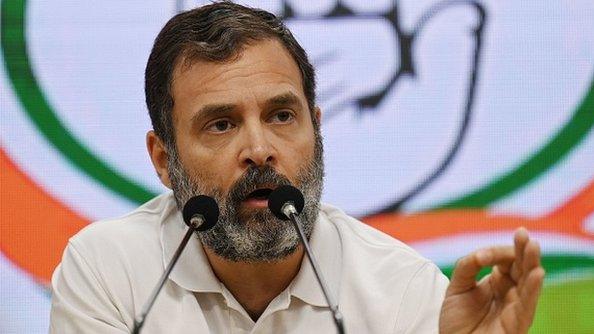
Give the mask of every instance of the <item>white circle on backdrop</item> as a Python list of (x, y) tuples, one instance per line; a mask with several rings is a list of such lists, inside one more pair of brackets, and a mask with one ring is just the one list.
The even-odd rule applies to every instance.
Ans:
[[(389, 21), (366, 10), (363, 16), (320, 19), (294, 17), (288, 23), (318, 66), (320, 103), (326, 115), (322, 127), (325, 139), (327, 172), (324, 200), (339, 205), (352, 214), (362, 215), (388, 204), (409, 191), (434, 169), (449, 148), (460, 125), (474, 41), (468, 30), (475, 24), (476, 16), (472, 9), (462, 7), (444, 12), (431, 21), (419, 36), (413, 54), (418, 77), (402, 77), (374, 110), (360, 110), (353, 101), (383, 88), (398, 69), (400, 46)], [(143, 71), (154, 36), (175, 10), (175, 2), (152, 4), (150, 9), (145, 2), (104, 3), (87, 4), (72, 2), (33, 2), (28, 5), (27, 41), (34, 73), (51, 106), (71, 132), (96, 155), (132, 180), (155, 192), (162, 191), (146, 153), (144, 137), (150, 126), (143, 95)], [(412, 203), (421, 207), (457, 196), (476, 188), (520, 163), (549, 139), (571, 115), (590, 84), (593, 66), (588, 53), (569, 52), (563, 39), (580, 9), (556, 10), (551, 22), (529, 21), (532, 15), (528, 4), (502, 10), (502, 6), (488, 2), (489, 23), (485, 36), (485, 46), (475, 109), (467, 140), (457, 158), (441, 179)], [(37, 169), (45, 188), (67, 181), (44, 174), (41, 151), (37, 160), (28, 162), (28, 169)], [(570, 47), (579, 48), (593, 37), (583, 30)], [(591, 5), (583, 1), (581, 12), (592, 13)], [(94, 200), (93, 192), (79, 197), (84, 201)], [(2, 137), (6, 145), (17, 139)], [(96, 182), (82, 177), (80, 182)], [(399, 11), (404, 19), (408, 12)]]

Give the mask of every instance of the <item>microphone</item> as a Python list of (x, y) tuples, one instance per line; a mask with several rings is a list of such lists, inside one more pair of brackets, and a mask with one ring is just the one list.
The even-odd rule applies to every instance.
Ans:
[(143, 326), (147, 316), (173, 268), (176, 263), (194, 231), (205, 231), (211, 228), (217, 223), (219, 215), (219, 208), (216, 202), (213, 198), (202, 195), (190, 198), (185, 204), (182, 211), (183, 220), (189, 227), (180, 244), (162, 275), (157, 285), (153, 291), (149, 300), (142, 310), (141, 314), (134, 320), (133, 334), (138, 334)]
[(282, 220), (290, 220), (295, 228), (303, 245), (317, 279), (320, 285), (325, 298), (330, 307), (338, 333), (343, 334), (345, 333), (343, 322), (343, 317), (338, 308), (338, 304), (334, 300), (323, 277), (303, 230), (298, 216), (304, 208), (304, 198), (300, 190), (290, 185), (277, 187), (269, 196), (268, 201), (268, 206), (271, 212), (278, 218)]
[(205, 231), (213, 227), (218, 222), (219, 210), (217, 203), (213, 198), (204, 195), (200, 195), (190, 198), (184, 205), (182, 212), (184, 222), (191, 228), (193, 228), (198, 231)]

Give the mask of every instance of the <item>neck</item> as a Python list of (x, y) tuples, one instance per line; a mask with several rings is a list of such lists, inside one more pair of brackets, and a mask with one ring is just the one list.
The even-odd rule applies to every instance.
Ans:
[(294, 253), (278, 261), (274, 262), (250, 263), (229, 261), (218, 256), (208, 248), (204, 248), (205, 253), (216, 276), (234, 296), (254, 321), (256, 321), (272, 300), (288, 287), (299, 271), (304, 253), (304, 249), (300, 246)]

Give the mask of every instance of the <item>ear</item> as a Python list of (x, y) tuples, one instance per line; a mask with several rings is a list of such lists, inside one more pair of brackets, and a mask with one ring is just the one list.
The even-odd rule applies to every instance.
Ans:
[(168, 154), (165, 146), (162, 140), (157, 136), (153, 130), (152, 130), (147, 133), (146, 137), (146, 141), (147, 149), (153, 165), (160, 180), (163, 185), (170, 189), (172, 188), (171, 183), (168, 172)]
[(317, 121), (318, 126), (321, 126), (321, 110), (320, 108), (316, 106), (314, 110), (315, 116), (316, 121)]

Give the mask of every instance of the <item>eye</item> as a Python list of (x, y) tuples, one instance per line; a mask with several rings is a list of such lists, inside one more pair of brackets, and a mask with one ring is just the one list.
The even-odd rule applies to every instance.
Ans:
[(217, 133), (223, 133), (228, 131), (235, 127), (234, 126), (229, 120), (222, 119), (224, 120), (217, 120), (213, 122), (212, 122), (206, 126), (206, 130)]
[(287, 110), (282, 110), (275, 113), (270, 117), (270, 121), (273, 123), (289, 123), (293, 121), (295, 117), (294, 116), (292, 112)]

